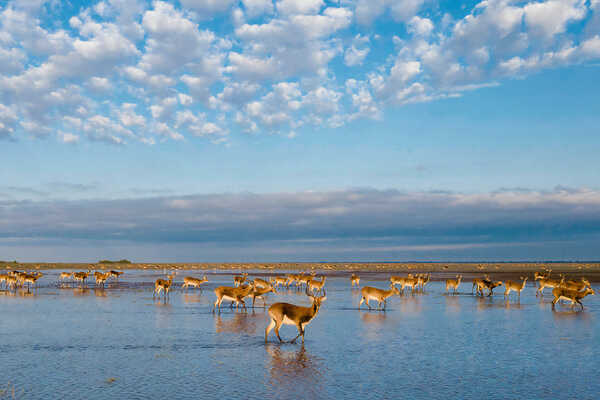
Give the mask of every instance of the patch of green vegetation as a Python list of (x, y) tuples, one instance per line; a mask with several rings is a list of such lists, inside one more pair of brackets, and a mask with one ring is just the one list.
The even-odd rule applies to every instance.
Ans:
[(97, 263), (102, 264), (132, 264), (131, 260), (123, 259), (121, 260), (116, 261), (108, 260), (101, 260)]

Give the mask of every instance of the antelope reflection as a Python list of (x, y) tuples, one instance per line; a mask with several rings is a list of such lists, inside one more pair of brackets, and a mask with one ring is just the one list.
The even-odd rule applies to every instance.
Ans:
[[(285, 393), (299, 393), (298, 390), (301, 390), (301, 397), (305, 399), (308, 398), (322, 398), (323, 395), (321, 385), (321, 366), (319, 362), (315, 357), (308, 353), (302, 344), (300, 348), (292, 347), (288, 351), (284, 346), (269, 344), (264, 347), (270, 356), (270, 383), (275, 390)], [(275, 392), (275, 398), (279, 397)]]
[(218, 333), (243, 333), (249, 335), (256, 335), (258, 325), (257, 322), (264, 325), (264, 314), (261, 313), (257, 315), (253, 312), (248, 314), (244, 313), (236, 313), (230, 318), (223, 320), (219, 314), (215, 314), (215, 331)]

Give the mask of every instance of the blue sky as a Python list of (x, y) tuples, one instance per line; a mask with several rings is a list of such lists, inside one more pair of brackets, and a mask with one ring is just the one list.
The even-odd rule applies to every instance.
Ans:
[[(90, 2), (25, 1), (0, 3), (0, 145), (3, 151), (0, 179), (0, 259), (88, 261), (112, 256), (151, 261), (406, 260), (596, 259), (600, 206), (599, 169), (600, 127), (600, 2), (592, 0), (450, 2), (426, 0), (341, 0), (252, 0), (156, 2), (113, 0)], [(260, 229), (246, 225), (249, 217)], [(225, 213), (219, 203), (232, 207)]]

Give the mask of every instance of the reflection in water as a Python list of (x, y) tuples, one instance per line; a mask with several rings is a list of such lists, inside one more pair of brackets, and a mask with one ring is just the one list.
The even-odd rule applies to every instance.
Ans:
[(107, 297), (107, 293), (104, 289), (100, 288), (97, 288), (93, 289), (93, 290), (96, 297), (100, 297), (102, 298)]
[(276, 392), (274, 398), (288, 397), (293, 398), (322, 398), (322, 393), (321, 382), (322, 368), (318, 359), (306, 351), (303, 344), (299, 349), (294, 346), (287, 350), (287, 346), (270, 344), (265, 346), (266, 351), (270, 356), (270, 383)]
[(362, 322), (369, 324), (381, 324), (385, 322), (386, 318), (386, 313), (374, 312), (370, 312), (366, 311), (360, 313)]
[(446, 311), (446, 312), (450, 312), (455, 313), (460, 311), (459, 297), (458, 296), (450, 295), (445, 295)]
[(235, 313), (231, 319), (225, 320), (222, 319), (220, 314), (216, 313), (214, 318), (215, 322), (215, 331), (218, 333), (244, 333), (248, 335), (254, 335), (257, 331), (257, 324), (259, 323), (265, 326), (265, 319), (264, 314), (257, 314), (253, 312), (251, 313)]
[(198, 293), (199, 294), (184, 294), (183, 297), (183, 302), (189, 304), (197, 303), (201, 303), (203, 298), (202, 294)]
[(73, 295), (76, 296), (86, 296), (90, 295), (90, 290), (87, 288), (74, 288), (73, 291)]
[(413, 314), (418, 314), (422, 312), (421, 297), (416, 295), (414, 296), (402, 296), (399, 304), (400, 306), (400, 310), (402, 313)]

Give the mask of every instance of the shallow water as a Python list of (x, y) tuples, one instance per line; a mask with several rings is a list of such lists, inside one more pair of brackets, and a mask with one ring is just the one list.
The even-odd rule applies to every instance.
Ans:
[[(534, 286), (528, 285), (518, 302), (514, 292), (506, 303), (501, 287), (491, 299), (471, 296), (469, 283), (462, 283), (459, 296), (444, 295), (441, 281), (429, 283), (425, 294), (390, 298), (386, 312), (357, 310), (360, 290), (351, 290), (348, 278), (332, 277), (326, 281), (327, 299), (318, 315), (307, 328), (305, 344), (277, 344), (273, 331), (265, 346), (266, 309), (256, 308), (245, 313), (223, 308), (222, 313), (211, 314), (214, 287), (233, 282), (230, 274), (207, 274), (210, 281), (202, 293), (194, 288), (185, 293), (176, 287), (167, 302), (152, 299), (153, 281), (160, 275), (147, 271), (127, 271), (119, 283), (95, 291), (91, 282), (87, 291), (55, 284), (59, 272), (50, 272), (41, 279), (39, 288), (31, 294), (0, 292), (0, 379), (0, 391), (10, 383), (18, 398), (77, 398), (88, 399), (134, 398), (258, 398), (276, 399), (299, 398), (404, 398), (423, 399), (471, 398), (499, 399), (514, 398), (566, 398), (594, 399), (599, 397), (598, 366), (600, 301), (596, 295), (584, 298), (585, 311), (575, 313), (567, 306), (558, 306), (556, 312), (551, 312), (549, 290), (544, 300), (536, 299)], [(276, 295), (269, 294), (266, 302), (285, 301), (308, 306), (309, 301), (302, 292), (284, 291)], [(385, 275), (372, 274), (360, 284), (386, 288)], [(294, 327), (284, 326), (281, 337), (290, 339), (297, 334)], [(184, 273), (180, 273), (175, 280), (181, 283)]]

